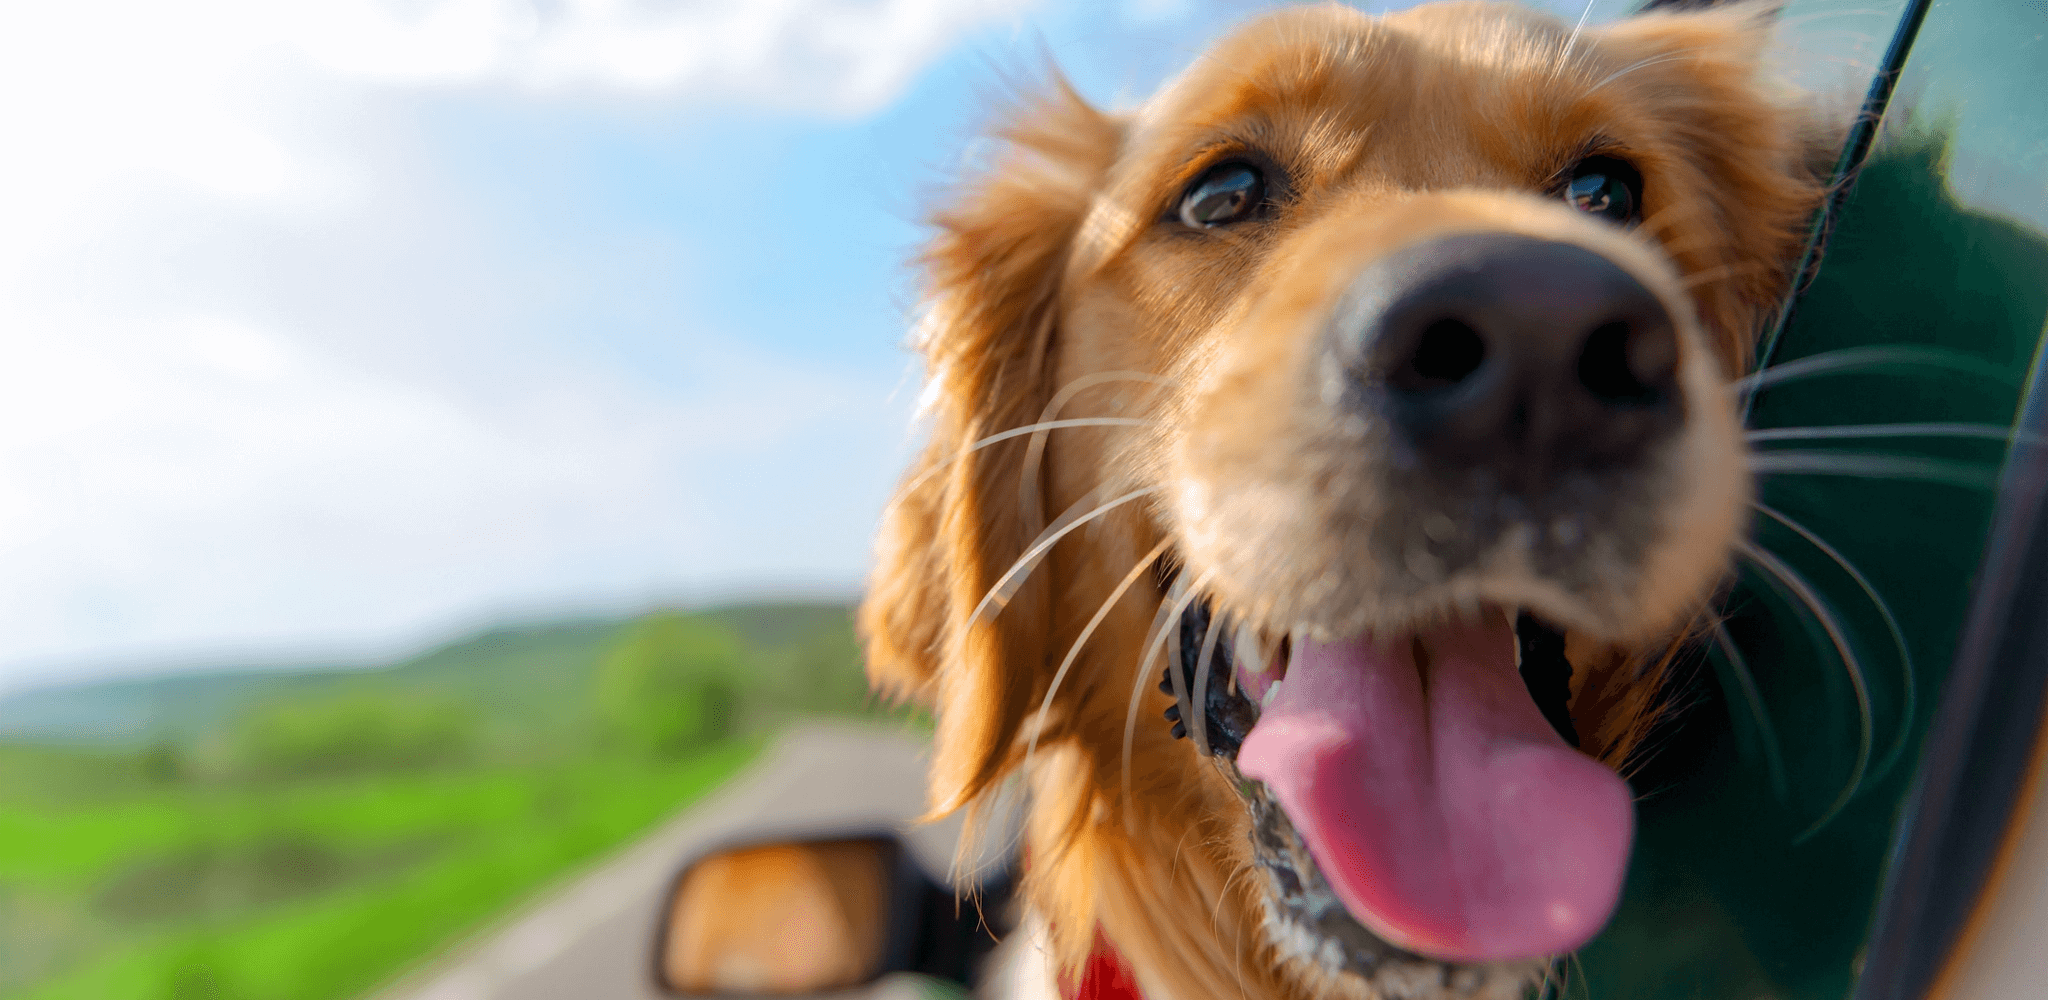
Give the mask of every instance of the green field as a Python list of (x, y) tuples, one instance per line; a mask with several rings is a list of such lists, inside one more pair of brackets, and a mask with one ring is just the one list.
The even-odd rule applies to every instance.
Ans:
[(801, 714), (868, 714), (846, 608), (828, 605), (766, 606), (491, 632), (379, 669), (244, 671), (35, 693), (0, 707), (0, 719), (36, 721), (36, 706), (62, 705), (72, 734), (45, 726), (0, 742), (0, 996), (12, 1000), (337, 1000), (361, 996), (501, 916), (510, 907), (616, 850), (742, 768), (774, 728)]

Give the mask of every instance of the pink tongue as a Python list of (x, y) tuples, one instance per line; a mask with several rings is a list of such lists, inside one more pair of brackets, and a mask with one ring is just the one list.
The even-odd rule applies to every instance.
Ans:
[[(1502, 616), (1490, 615), (1491, 624), (1443, 626), (1381, 647), (1366, 640), (1304, 643), (1294, 651), (1284, 680), (1241, 749), (1239, 767), (1275, 793), (1348, 912), (1381, 937), (1408, 950), (1445, 960), (1473, 962), (1548, 956), (1580, 947), (1603, 926), (1617, 901), (1632, 839), (1632, 797), (1628, 785), (1611, 770), (1564, 744), (1537, 710), (1514, 666), (1514, 633)], [(1429, 657), (1425, 677), (1414, 659), (1417, 642)]]

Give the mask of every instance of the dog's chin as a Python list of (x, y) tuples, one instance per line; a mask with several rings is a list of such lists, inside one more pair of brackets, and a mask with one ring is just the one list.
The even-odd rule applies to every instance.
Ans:
[(1301, 627), (1285, 633), (1235, 626), (1201, 602), (1192, 603), (1179, 628), (1179, 678), (1168, 677), (1180, 727), (1231, 769), (1252, 816), (1253, 855), (1267, 882), (1264, 919), (1270, 940), (1311, 980), (1362, 997), (1517, 996), (1559, 956), (1584, 944), (1605, 924), (1619, 897), (1633, 833), (1632, 793), (1618, 774), (1578, 750), (1567, 710), (1569, 672), (1560, 631), (1510, 603), (1459, 600), (1403, 623), (1344, 637)]

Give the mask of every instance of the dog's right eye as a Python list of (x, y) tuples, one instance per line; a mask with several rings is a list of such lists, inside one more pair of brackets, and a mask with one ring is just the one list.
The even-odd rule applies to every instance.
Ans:
[(1179, 212), (1181, 221), (1191, 228), (1210, 228), (1242, 221), (1254, 215), (1266, 202), (1265, 178), (1258, 168), (1244, 162), (1228, 162), (1211, 168), (1188, 188), (1181, 201)]
[(1594, 156), (1581, 161), (1574, 169), (1562, 192), (1567, 203), (1580, 210), (1624, 226), (1631, 225), (1639, 220), (1643, 185), (1640, 173), (1627, 162), (1608, 156)]

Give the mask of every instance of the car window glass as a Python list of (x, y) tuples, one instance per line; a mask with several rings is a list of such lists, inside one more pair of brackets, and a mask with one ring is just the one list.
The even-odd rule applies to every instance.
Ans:
[[(1711, 637), (1678, 701), (1688, 708), (1632, 779), (1641, 798), (1638, 852), (1618, 919), (1571, 967), (1559, 995), (1642, 998), (1840, 998), (1850, 993), (1925, 730), (1951, 660), (1985, 542), (2009, 428), (2038, 354), (2048, 307), (2048, 56), (2048, 4), (1939, 2), (1929, 10), (1872, 154), (1841, 210), (1823, 261), (1777, 344), (1749, 417), (1759, 461), (1758, 555), (1744, 560), (1720, 637)], [(1787, 5), (1793, 79), (1810, 87), (1874, 71), (1906, 4), (1851, 1)]]

